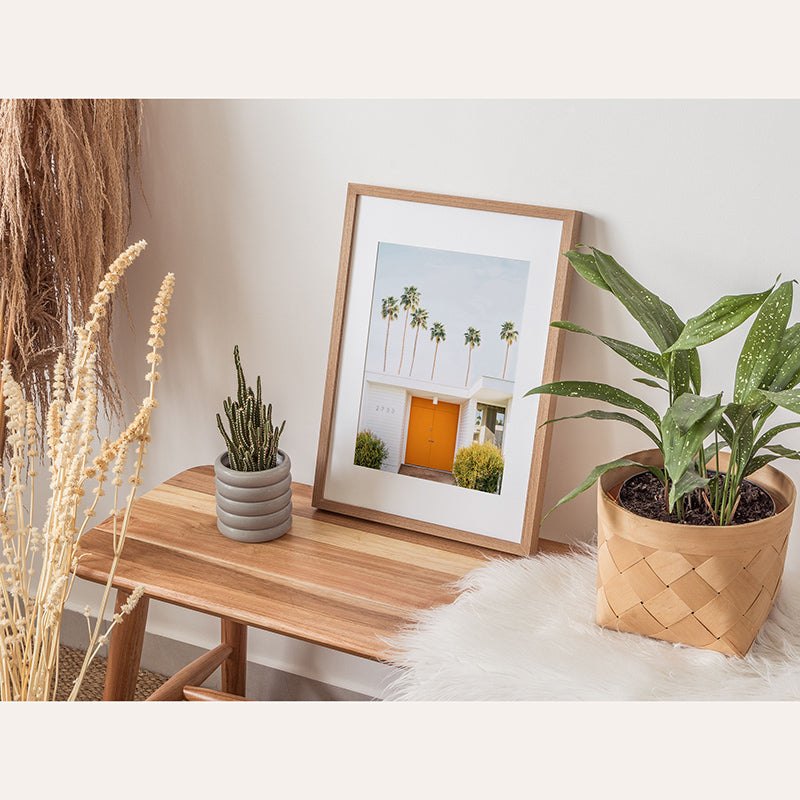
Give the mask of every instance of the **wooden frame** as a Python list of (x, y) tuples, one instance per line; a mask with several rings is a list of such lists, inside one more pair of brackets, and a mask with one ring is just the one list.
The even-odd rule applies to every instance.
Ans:
[[(353, 184), (348, 187), (312, 503), (314, 507), (518, 555), (537, 551), (551, 426), (538, 427), (555, 412), (555, 396), (523, 397), (524, 392), (541, 382), (558, 380), (564, 332), (548, 326), (551, 321), (566, 317), (572, 269), (563, 254), (577, 244), (581, 212), (527, 205)], [(465, 339), (460, 358), (468, 359), (464, 388), (435, 377), (438, 348), (433, 351), (431, 378), (412, 376), (419, 338), (429, 359), (433, 338), (419, 337), (420, 320), (414, 332), (415, 345), (409, 373), (390, 377), (387, 361), (392, 319), (404, 324), (399, 367), (404, 365), (408, 314), (381, 317), (380, 294), (389, 275), (398, 287), (414, 275), (444, 283), (447, 275), (459, 275), (445, 308), (453, 314), (487, 305), (518, 308), (523, 319), (512, 351), (506, 340), (502, 380), (484, 373), (470, 384), (473, 350), (485, 361), (497, 349), (493, 324), (484, 323), (484, 352)], [(458, 437), (501, 436), (506, 461), (501, 490), (493, 494), (412, 478), (394, 471), (408, 452), (410, 403), (383, 406), (374, 401), (378, 391), (394, 393), (386, 396), (410, 398), (412, 394), (461, 402), (463, 411)], [(353, 464), (355, 436), (374, 409), (393, 414), (391, 431), (399, 430), (401, 439), (388, 438), (392, 463), (377, 471)], [(491, 433), (473, 426), (479, 402), (483, 419), (493, 419)], [(456, 354), (462, 328), (448, 330), (448, 352)], [(485, 283), (486, 291), (475, 292), (476, 280), (485, 275), (502, 277)], [(382, 317), (381, 337), (383, 370), (374, 366), (380, 359), (375, 342)], [(453, 266), (430, 267), (436, 257)], [(514, 371), (505, 375), (511, 351)], [(439, 369), (454, 369), (455, 357)]]

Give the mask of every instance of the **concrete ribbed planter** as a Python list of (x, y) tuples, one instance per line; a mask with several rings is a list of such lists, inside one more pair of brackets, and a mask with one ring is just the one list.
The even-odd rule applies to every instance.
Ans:
[(214, 463), (217, 511), (217, 527), (224, 536), (233, 540), (251, 543), (270, 541), (284, 535), (292, 527), (291, 480), (291, 463), (287, 454), (278, 449), (277, 466), (272, 469), (254, 472), (246, 472), (229, 469), (227, 450), (219, 455)]

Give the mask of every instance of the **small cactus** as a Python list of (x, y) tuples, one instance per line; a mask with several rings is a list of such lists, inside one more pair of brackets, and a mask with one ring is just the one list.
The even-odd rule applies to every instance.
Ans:
[(234, 359), (237, 375), (237, 397), (235, 401), (228, 397), (222, 404), (230, 426), (230, 434), (226, 431), (219, 412), (216, 416), (217, 424), (226, 444), (230, 468), (237, 471), (251, 472), (274, 468), (277, 464), (278, 443), (285, 426), (285, 419), (278, 429), (272, 425), (272, 405), (265, 407), (262, 401), (261, 378), (257, 377), (256, 392), (246, 385), (237, 344), (234, 348)]

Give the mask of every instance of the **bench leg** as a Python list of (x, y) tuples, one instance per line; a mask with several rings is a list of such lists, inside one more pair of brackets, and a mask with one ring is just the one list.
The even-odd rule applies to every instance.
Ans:
[(247, 625), (221, 618), (221, 642), (232, 647), (231, 655), (221, 664), (221, 688), (223, 692), (244, 697), (246, 693), (247, 643)]
[[(143, 594), (134, 608), (111, 632), (108, 661), (103, 696), (103, 701), (132, 701), (134, 698), (140, 663), (147, 618), (149, 599)], [(130, 598), (130, 593), (122, 589), (118, 589), (116, 595), (115, 612), (119, 613), (123, 605)]]

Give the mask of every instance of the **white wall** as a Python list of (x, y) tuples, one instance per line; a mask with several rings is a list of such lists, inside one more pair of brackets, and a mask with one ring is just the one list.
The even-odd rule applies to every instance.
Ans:
[(368, 430), (386, 443), (388, 455), (381, 468), (386, 471), (397, 473), (404, 458), (402, 447), (405, 429), (404, 422), (408, 412), (410, 397), (404, 388), (366, 380), (364, 389), (358, 431)]
[(456, 453), (462, 448), (471, 445), (473, 441), (475, 429), (475, 421), (477, 414), (477, 407), (478, 401), (474, 397), (462, 406), (460, 415), (458, 431), (458, 440), (456, 444)]
[[(282, 445), (292, 454), (294, 480), (312, 483), (347, 183), (355, 182), (576, 209), (584, 213), (581, 239), (610, 253), (686, 319), (724, 294), (766, 289), (778, 274), (800, 278), (800, 267), (792, 255), (800, 193), (798, 186), (800, 103), (792, 101), (324, 101), (146, 101), (143, 182), (148, 204), (137, 201), (131, 239), (146, 238), (150, 248), (132, 268), (128, 282), (135, 333), (119, 325), (115, 350), (123, 373), (141, 397), (149, 309), (163, 272), (174, 271), (178, 280), (168, 327), (145, 489), (192, 465), (209, 463), (223, 447), (213, 417), (234, 385), (231, 350), (238, 342), (248, 378), (260, 373), (278, 419), (288, 418)], [(582, 479), (593, 465), (648, 445), (643, 436), (616, 423), (582, 421), (555, 426), (545, 502), (547, 508)], [(374, 664), (361, 665), (253, 633), (251, 653), (264, 663), (279, 662), (364, 692), (384, 674)], [(646, 345), (646, 339), (609, 296), (576, 278), (569, 317), (592, 330)], [(566, 378), (606, 380), (632, 390), (632, 369), (594, 340), (573, 335), (567, 342), (562, 374)], [(544, 524), (541, 535), (556, 540), (591, 539), (594, 531), (594, 496), (588, 493), (555, 512)], [(150, 616), (154, 632), (202, 645), (217, 636), (216, 626), (179, 610), (158, 606)], [(741, 337), (738, 333), (706, 349), (705, 389), (729, 391)], [(789, 568), (800, 568), (800, 532), (796, 523), (788, 553)], [(577, 413), (590, 405), (561, 400), (558, 414)], [(783, 443), (800, 448), (800, 432), (788, 432)], [(793, 462), (779, 463), (797, 481), (800, 468)]]

